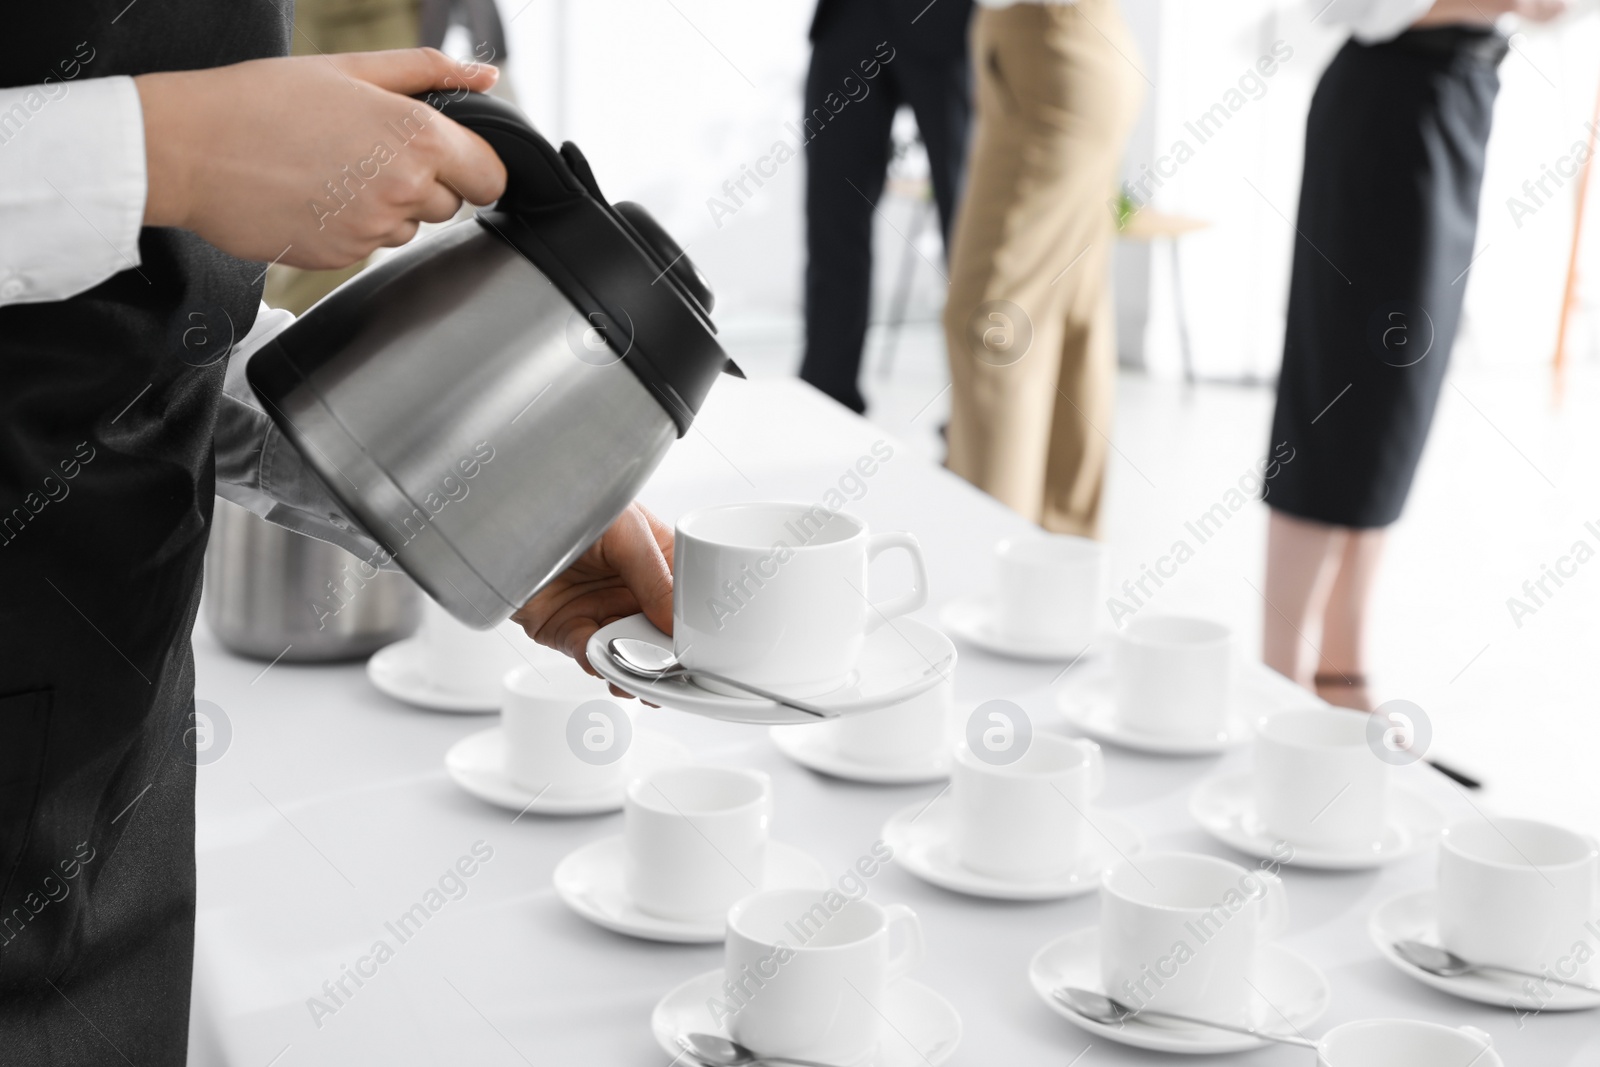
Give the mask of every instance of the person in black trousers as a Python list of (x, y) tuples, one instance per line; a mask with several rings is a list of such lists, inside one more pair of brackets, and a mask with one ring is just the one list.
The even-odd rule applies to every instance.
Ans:
[(900, 104), (911, 106), (927, 151), (942, 233), (947, 239), (960, 191), (970, 112), (970, 95), (966, 38), (972, 0), (819, 0), (810, 33), (813, 51), (804, 94), (807, 171), (805, 309), (806, 342), (800, 377), (858, 413), (866, 410), (858, 379), (869, 314), (872, 270), (872, 222), (889, 163), (891, 123)]

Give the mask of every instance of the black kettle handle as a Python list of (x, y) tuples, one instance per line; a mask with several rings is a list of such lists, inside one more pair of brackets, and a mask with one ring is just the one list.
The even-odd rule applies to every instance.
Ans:
[(582, 198), (587, 191), (599, 198), (598, 190), (588, 188), (558, 151), (536, 131), (525, 115), (511, 103), (488, 95), (458, 89), (451, 91), (436, 90), (415, 97), (485, 139), (499, 156), (507, 169), (507, 188), (498, 205), (504, 210), (520, 213), (558, 207)]

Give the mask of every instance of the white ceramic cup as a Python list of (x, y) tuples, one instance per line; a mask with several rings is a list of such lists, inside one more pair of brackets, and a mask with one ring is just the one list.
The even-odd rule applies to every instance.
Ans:
[(995, 548), (996, 584), (995, 625), (1001, 637), (1021, 644), (1048, 645), (1077, 653), (1087, 648), (1092, 640), (1105, 583), (1107, 552), (1099, 542), (1071, 535), (1046, 535), (1003, 539)]
[(639, 910), (665, 918), (686, 919), (724, 913), (734, 901), (762, 889), (773, 804), (772, 787), (768, 775), (750, 770), (702, 766), (683, 766), (660, 770), (629, 782), (624, 804), (624, 890)]
[(1368, 1019), (1344, 1023), (1328, 1031), (1318, 1042), (1318, 1067), (1503, 1067), (1503, 1060), (1492, 1048), (1490, 1035), (1472, 1026), (1453, 1028), (1434, 1023), (1400, 1019)]
[(953, 844), (962, 864), (977, 873), (997, 878), (1022, 881), (1056, 876), (1070, 870), (1082, 856), (1088, 834), (1095, 833), (1084, 822), (1091, 800), (1100, 793), (1104, 783), (1103, 757), (1099, 745), (1087, 740), (1036, 732), (1023, 756), (1009, 764), (992, 764), (978, 757), (964, 744), (957, 746), (952, 774), (951, 797), (954, 813)]
[[(631, 744), (632, 728), (626, 707), (610, 697), (606, 683), (585, 673), (571, 660), (525, 664), (505, 673), (502, 684), (501, 712), (507, 776), (518, 786), (536, 793), (547, 790), (552, 794), (587, 795), (618, 787), (623, 778), (627, 745)], [(581, 706), (591, 704), (575, 733), (588, 758), (581, 758), (573, 746), (574, 728), (571, 720)], [(607, 751), (611, 745), (622, 746), (614, 755)]]
[[(728, 911), (725, 950), (725, 992), (733, 991), (727, 1003), (735, 1010), (727, 1022), (732, 1038), (764, 1056), (802, 1058), (843, 1065), (858, 1064), (872, 1056), (881, 1037), (883, 997), (886, 989), (921, 963), (925, 951), (920, 923), (911, 908), (801, 889), (769, 891), (743, 898)], [(897, 927), (903, 940), (898, 951), (891, 946)]]
[(1353, 849), (1376, 846), (1382, 838), (1388, 807), (1390, 765), (1378, 758), (1367, 742), (1368, 715), (1340, 708), (1309, 708), (1275, 713), (1257, 723), (1254, 747), (1254, 790), (1256, 813), (1270, 835), (1306, 848)]
[(486, 631), (476, 630), (463, 624), (430, 599), (424, 598), (423, 620), (419, 628), (424, 669), (434, 684), (446, 690), (470, 696), (482, 695), (490, 703), (500, 690), (501, 679), (508, 670), (529, 661), (542, 661), (535, 644), (512, 622)]
[[(950, 749), (953, 744), (953, 682), (945, 676), (934, 687), (903, 702), (879, 710), (842, 716), (834, 724), (838, 754), (848, 759), (871, 766), (893, 768), (925, 765)], [(823, 723), (811, 728), (827, 728)]]
[(1444, 833), (1439, 852), (1437, 898), (1439, 934), (1444, 947), (1470, 961), (1538, 972), (1550, 967), (1560, 976), (1594, 983), (1600, 976), (1600, 969), (1592, 961), (1580, 967), (1573, 957), (1577, 942), (1588, 941), (1588, 955), (1597, 947), (1585, 924), (1600, 921), (1600, 846), (1595, 839), (1549, 823), (1524, 819), (1478, 818), (1451, 825)]
[(1117, 718), (1130, 730), (1151, 735), (1198, 738), (1218, 734), (1226, 724), (1233, 696), (1236, 668), (1235, 638), (1228, 626), (1206, 619), (1174, 616), (1137, 617), (1114, 636), (1112, 661), (1113, 689)]
[(1287, 928), (1287, 903), (1282, 882), (1274, 875), (1201, 854), (1172, 852), (1144, 854), (1120, 864), (1105, 875), (1101, 884), (1100, 967), (1106, 993), (1136, 1008), (1146, 1007), (1232, 1023), (1245, 1022), (1260, 948)]
[[(683, 516), (676, 526), (674, 620), (674, 650), (684, 664), (799, 696), (820, 694), (847, 682), (858, 660), (867, 635), (891, 618), (919, 609), (926, 603), (928, 582), (920, 549), (914, 536), (901, 532), (870, 534), (863, 520), (814, 505), (782, 503), (748, 503), (708, 507)], [(905, 550), (913, 567), (911, 591), (882, 601), (869, 602), (868, 564), (891, 547)]]

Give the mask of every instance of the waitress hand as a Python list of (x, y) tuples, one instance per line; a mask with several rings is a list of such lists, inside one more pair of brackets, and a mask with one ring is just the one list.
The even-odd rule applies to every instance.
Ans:
[(339, 268), (358, 261), (380, 246), (400, 246), (415, 234), (419, 221), (447, 222), (465, 199), (481, 206), (502, 194), (507, 176), (497, 155), (484, 140), (409, 95), (429, 91), (484, 91), (494, 84), (499, 73), (490, 65), (458, 62), (433, 49), (418, 49), (266, 59), (209, 69), (148, 74), (135, 78), (143, 110), (148, 182), (144, 224), (189, 229), (224, 251), (245, 259), (316, 269)]
[[(637, 503), (631, 505), (582, 556), (511, 616), (533, 640), (571, 656), (591, 675), (596, 674), (585, 655), (588, 639), (603, 626), (618, 619), (641, 612), (664, 633), (672, 633), (673, 581), (671, 566), (674, 542), (674, 530)], [(615, 687), (611, 690), (619, 696), (628, 695)]]

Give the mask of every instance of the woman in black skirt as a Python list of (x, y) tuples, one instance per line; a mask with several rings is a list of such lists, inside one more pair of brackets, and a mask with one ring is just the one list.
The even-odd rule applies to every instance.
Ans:
[(1285, 342), (1271, 445), (1295, 450), (1271, 485), (1263, 659), (1268, 665), (1335, 703), (1370, 710), (1362, 647), (1369, 602), (1386, 529), (1400, 515), (1431, 421), (1458, 323), (1473, 249), (1487, 141), (1507, 42), (1491, 21), (1504, 13), (1545, 21), (1566, 11), (1565, 0), (1406, 0), (1334, 0), (1323, 21), (1343, 21), (1356, 31), (1325, 71), (1311, 104)]

